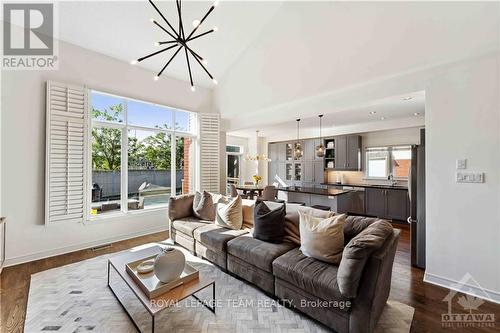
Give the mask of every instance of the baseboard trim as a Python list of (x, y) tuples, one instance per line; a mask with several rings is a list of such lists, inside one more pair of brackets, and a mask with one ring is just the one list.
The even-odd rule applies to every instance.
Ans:
[[(488, 301), (495, 303), (500, 304), (500, 294), (499, 292), (480, 287), (480, 286), (467, 283), (462, 283), (461, 281), (457, 281), (433, 274), (425, 272), (423, 281), (432, 284), (436, 285), (452, 290), (477, 297), (482, 299)], [(484, 296), (486, 292), (487, 296)]]
[(168, 231), (168, 226), (165, 227), (148, 229), (137, 232), (126, 234), (90, 242), (59, 248), (54, 249), (22, 256), (11, 258), (6, 259), (3, 268), (37, 260), (38, 260), (60, 255), (81, 250), (87, 249), (125, 240), (148, 235), (160, 232)]

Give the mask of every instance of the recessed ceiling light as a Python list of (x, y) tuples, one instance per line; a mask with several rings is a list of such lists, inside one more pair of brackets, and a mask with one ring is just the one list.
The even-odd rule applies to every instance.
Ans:
[(380, 120), (385, 120), (386, 118), (385, 117), (381, 117)]
[(412, 115), (417, 116), (421, 115), (419, 114), (421, 113), (416, 112)]
[(413, 97), (411, 96), (406, 96), (408, 97), (404, 97), (403, 100), (405, 100), (405, 101), (413, 99)]
[(376, 114), (376, 111), (370, 111), (369, 114), (372, 115)]

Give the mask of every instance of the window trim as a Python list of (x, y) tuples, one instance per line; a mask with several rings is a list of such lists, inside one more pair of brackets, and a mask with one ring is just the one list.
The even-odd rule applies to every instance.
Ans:
[[(392, 153), (393, 149), (402, 148), (409, 148), (411, 151), (411, 144), (399, 144), (397, 145), (378, 146), (368, 147), (364, 147), (365, 155), (365, 174), (364, 179), (369, 180), (388, 180), (388, 176), (392, 173), (394, 176), (393, 162)], [(368, 152), (374, 149), (383, 149), (387, 151), (388, 155), (388, 162), (386, 168), (387, 177), (377, 177), (369, 176), (369, 161), (367, 155)], [(394, 180), (408, 181), (408, 177), (394, 177)]]
[[(87, 101), (89, 126), (87, 126), (88, 147), (87, 152), (87, 192), (84, 196), (87, 202), (86, 209), (84, 216), (84, 223), (87, 222), (94, 225), (97, 221), (111, 220), (125, 216), (146, 214), (168, 209), (168, 203), (164, 205), (160, 205), (146, 209), (128, 211), (128, 134), (129, 130), (139, 130), (148, 131), (156, 133), (165, 133), (170, 135), (171, 153), (171, 184), (176, 183), (176, 141), (178, 137), (187, 137), (191, 138), (194, 144), (198, 137), (197, 125), (195, 125), (191, 132), (176, 130), (175, 121), (177, 112), (184, 112), (195, 115), (197, 118), (199, 113), (165, 105), (109, 93), (94, 89), (88, 88)], [(121, 130), (121, 153), (120, 210), (99, 215), (92, 215), (90, 208), (92, 200), (92, 139), (92, 128), (112, 128)], [(171, 109), (173, 129), (166, 129), (128, 124), (128, 100), (140, 103), (148, 104)], [(112, 122), (92, 119), (92, 94), (94, 93), (109, 96), (124, 100), (124, 115), (123, 122)], [(195, 157), (195, 163), (197, 163), (197, 158), (196, 145), (192, 145), (193, 149), (193, 157)], [(171, 196), (176, 196), (176, 186), (171, 186)], [(192, 179), (194, 186), (196, 182)], [(194, 170), (197, 167), (193, 165)], [(193, 124), (197, 124), (196, 120)]]

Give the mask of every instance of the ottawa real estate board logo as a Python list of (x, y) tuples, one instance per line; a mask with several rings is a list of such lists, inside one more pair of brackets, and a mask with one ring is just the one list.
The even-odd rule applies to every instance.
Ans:
[[(456, 285), (454, 285), (443, 301), (448, 303), (448, 312), (441, 315), (441, 320), (442, 328), (460, 329), (469, 328), (490, 328), (495, 326), (495, 314), (491, 313), (486, 313), (480, 310), (481, 305), (485, 304), (485, 300), (492, 301), (490, 296), (477, 282), (468, 272)], [(465, 295), (460, 295), (456, 290), (464, 291)], [(480, 297), (473, 296), (474, 294)]]
[(58, 62), (57, 51), (58, 48), (56, 34), (55, 3), (29, 3), (13, 2), (11, 3), (4, 3), (2, 7), (3, 13), (3, 42), (2, 69), (15, 70), (50, 70), (57, 69)]

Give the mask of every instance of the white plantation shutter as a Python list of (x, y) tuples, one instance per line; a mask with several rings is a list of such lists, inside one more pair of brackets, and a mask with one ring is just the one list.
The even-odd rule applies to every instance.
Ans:
[(48, 81), (47, 85), (46, 134), (46, 171), (45, 190), (46, 194), (45, 201), (45, 222), (49, 225), (71, 222), (82, 222), (84, 217), (84, 207), (86, 188), (85, 175), (87, 136), (87, 93), (84, 87)]
[(199, 120), (200, 160), (200, 189), (205, 191), (216, 192), (220, 192), (220, 119), (218, 114), (199, 114)]

